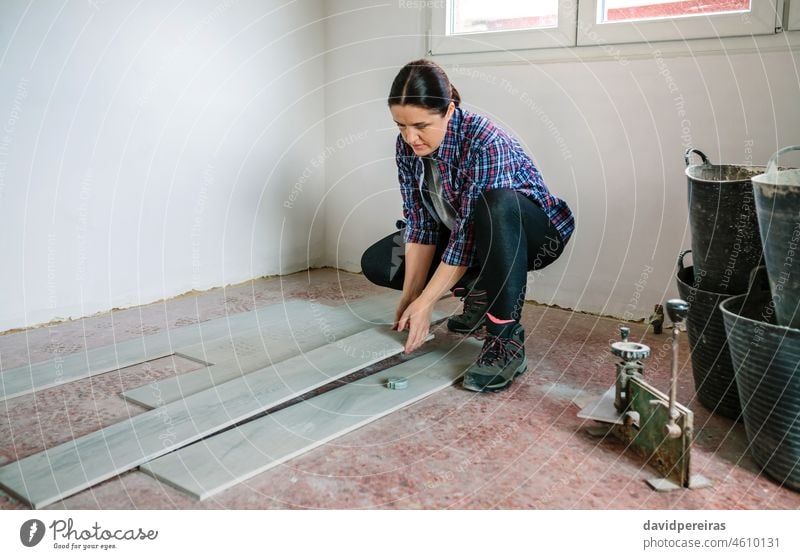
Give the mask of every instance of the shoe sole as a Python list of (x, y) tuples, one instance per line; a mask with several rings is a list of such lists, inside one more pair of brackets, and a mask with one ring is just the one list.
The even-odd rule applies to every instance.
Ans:
[(527, 358), (515, 372), (513, 376), (507, 380), (502, 381), (501, 383), (491, 384), (481, 387), (473, 385), (469, 385), (463, 382), (462, 383), (462, 387), (468, 390), (476, 392), (486, 392), (495, 393), (507, 389), (515, 379), (527, 371), (528, 363)]

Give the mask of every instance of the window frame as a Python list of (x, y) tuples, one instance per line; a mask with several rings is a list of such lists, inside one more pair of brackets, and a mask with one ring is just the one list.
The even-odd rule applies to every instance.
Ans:
[[(470, 54), (481, 55), (501, 51), (555, 52), (562, 48), (566, 54), (570, 47), (601, 47), (606, 50), (612, 45), (644, 45), (655, 42), (685, 43), (689, 39), (707, 43), (737, 37), (773, 36), (786, 29), (800, 29), (800, 0), (752, 0), (755, 11), (745, 17), (741, 14), (728, 14), (644, 21), (595, 24), (599, 0), (559, 0), (559, 24), (557, 28), (503, 31), (457, 35), (445, 34), (451, 0), (438, 0), (430, 3), (426, 52), (430, 56)], [(785, 27), (781, 28), (782, 15), (785, 7), (787, 15)], [(751, 24), (741, 21), (749, 19)]]
[(747, 14), (734, 13), (703, 16), (679, 17), (650, 20), (596, 23), (599, 6), (603, 0), (579, 0), (577, 46), (603, 44), (644, 43), (674, 40), (703, 39), (712, 39), (727, 37), (776, 34), (779, 24), (779, 0), (751, 0), (751, 11)]
[(800, 0), (785, 0), (789, 2), (787, 14), (785, 29), (790, 30), (800, 30)]
[(452, 0), (443, 0), (431, 3), (428, 54), (439, 55), (484, 52), (498, 50), (527, 50), (532, 49), (574, 46), (576, 41), (578, 8), (575, 0), (559, 1), (558, 18), (558, 25), (551, 28), (499, 31), (453, 35), (449, 35), (450, 8)]

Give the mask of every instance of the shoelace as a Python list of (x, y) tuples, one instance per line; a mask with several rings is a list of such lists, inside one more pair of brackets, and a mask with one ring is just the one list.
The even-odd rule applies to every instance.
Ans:
[(499, 359), (508, 360), (513, 359), (518, 353), (522, 349), (522, 345), (512, 339), (486, 333), (487, 334), (476, 336), (479, 340), (484, 340), (484, 344), (478, 358), (477, 363), (480, 365), (491, 365)]

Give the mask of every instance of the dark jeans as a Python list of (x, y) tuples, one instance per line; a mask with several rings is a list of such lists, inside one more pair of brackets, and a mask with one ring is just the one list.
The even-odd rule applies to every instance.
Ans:
[[(509, 189), (498, 189), (485, 192), (478, 201), (474, 216), (475, 240), (478, 265), (469, 269), (455, 287), (465, 287), (478, 277), (478, 289), (486, 289), (490, 303), (488, 312), (497, 318), (519, 320), (526, 293), (527, 272), (544, 268), (556, 260), (563, 251), (564, 243), (543, 210), (528, 197)], [(404, 236), (401, 230), (380, 240), (365, 251), (361, 261), (363, 273), (372, 283), (402, 291), (405, 270), (404, 261)], [(443, 226), (428, 277), (428, 282), (434, 273), (449, 240), (450, 231)]]

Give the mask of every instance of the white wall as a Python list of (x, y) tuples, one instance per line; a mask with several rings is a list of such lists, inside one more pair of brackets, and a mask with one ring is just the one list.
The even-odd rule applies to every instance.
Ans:
[[(392, 231), (401, 211), (393, 154), (396, 132), (384, 101), (398, 68), (424, 53), (425, 12), (411, 3), (367, 4), (350, 0), (291, 2), (241, 0), (38, 3), (11, 0), (0, 4), (0, 258), (0, 331), (168, 298), (193, 289), (200, 290), (324, 264), (358, 272), (361, 252), (373, 241)], [(688, 246), (683, 120), (689, 119), (688, 142), (707, 151), (713, 161), (763, 163), (777, 147), (799, 141), (798, 71), (789, 51), (640, 60), (514, 64), (455, 65), (441, 58), (469, 108), (491, 116), (523, 141), (552, 190), (570, 203), (578, 217), (578, 229), (564, 257), (529, 285), (529, 298), (574, 309), (638, 318), (674, 292), (674, 259), (680, 249)]]
[[(654, 304), (675, 295), (675, 260), (679, 251), (690, 246), (683, 153), (686, 142), (705, 151), (713, 162), (764, 164), (777, 147), (799, 142), (800, 114), (796, 105), (800, 89), (792, 52), (777, 52), (632, 59), (558, 62), (554, 63), (468, 66), (450, 61), (443, 62), (467, 107), (493, 118), (519, 138), (533, 156), (552, 192), (566, 199), (577, 215), (577, 230), (564, 256), (537, 278), (529, 274), (529, 299), (580, 310), (636, 319), (649, 315)], [(361, 252), (373, 241), (391, 232), (401, 212), (393, 154), (396, 134), (385, 101), (393, 77), (403, 64), (424, 54), (425, 13), (402, 2), (335, 17), (336, 12), (358, 8), (359, 2), (336, 2), (329, 10), (326, 105), (328, 143), (355, 130), (366, 129), (370, 140), (332, 160), (326, 170), (328, 188), (336, 193), (327, 206), (327, 253), (330, 265), (358, 271)]]
[(311, 163), (324, 151), (324, 28), (322, 3), (312, 0), (290, 3), (256, 0), (45, 2), (14, 0), (0, 3), (0, 254), (3, 270), (0, 280), (0, 330), (161, 300), (186, 291), (235, 283), (263, 275), (292, 272), (322, 263), (321, 222), (312, 227), (324, 181), (323, 169)]

